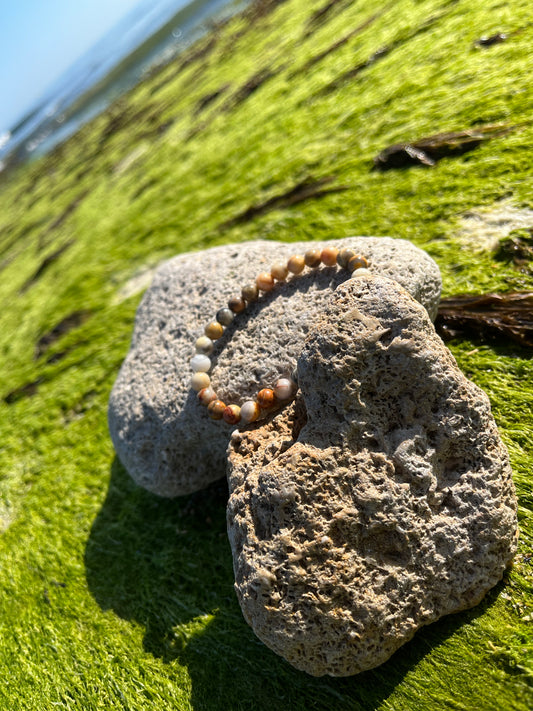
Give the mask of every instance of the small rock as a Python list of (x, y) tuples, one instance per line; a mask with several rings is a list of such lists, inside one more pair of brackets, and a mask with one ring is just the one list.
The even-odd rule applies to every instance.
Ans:
[[(224, 475), (230, 426), (210, 419), (190, 388), (190, 360), (194, 353), (194, 345), (206, 325), (232, 296), (240, 295), (241, 288), (274, 262), (313, 247), (330, 245), (350, 247), (370, 259), (373, 271), (396, 279), (427, 308), (432, 318), (436, 316), (442, 282), (437, 265), (427, 254), (407, 241), (388, 238), (355, 237), (324, 243), (281, 243), (262, 241), (218, 247), (198, 253), (179, 256), (163, 264), (158, 270), (138, 309), (131, 347), (114, 385), (109, 404), (109, 429), (119, 458), (137, 483), (156, 494), (169, 497), (187, 494), (202, 488)], [(216, 346), (213, 354), (212, 383), (219, 397), (227, 404), (255, 397), (259, 389), (292, 372), (307, 332), (320, 315), (331, 292), (347, 276), (346, 272), (331, 268), (322, 268), (276, 285), (275, 289), (236, 317)]]
[(228, 528), (233, 555), (237, 594), (244, 616), (260, 639), (294, 666), (313, 675), (348, 676), (382, 664), (421, 627), (447, 614), (473, 607), (500, 580), (516, 549), (516, 504), (507, 451), (498, 434), (487, 396), (461, 373), (452, 355), (436, 334), (425, 310), (392, 280), (370, 275), (339, 285), (311, 329), (298, 362), (299, 397), (271, 420), (246, 431), (233, 433), (229, 448), (229, 483)]

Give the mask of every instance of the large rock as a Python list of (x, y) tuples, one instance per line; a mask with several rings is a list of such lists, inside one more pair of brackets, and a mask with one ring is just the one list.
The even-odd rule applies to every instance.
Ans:
[[(109, 427), (117, 453), (134, 480), (146, 489), (163, 496), (175, 496), (195, 491), (224, 475), (227, 445), (231, 428), (224, 423), (211, 421), (190, 388), (190, 360), (194, 352), (194, 344), (206, 325), (231, 296), (240, 295), (241, 287), (274, 262), (309, 248), (329, 244), (352, 247), (370, 259), (373, 272), (389, 276), (399, 282), (435, 316), (439, 302), (441, 282), (438, 267), (428, 255), (407, 241), (387, 238), (357, 237), (325, 243), (281, 243), (262, 241), (220, 247), (174, 258), (160, 267), (138, 310), (131, 348), (114, 385), (109, 404)], [(238, 316), (217, 344), (211, 381), (224, 403), (239, 402), (255, 395), (260, 388), (292, 372), (308, 329), (320, 317), (331, 292), (348, 275), (344, 271), (329, 268), (304, 274), (277, 286), (275, 290)]]
[(269, 421), (242, 432), (233, 432), (230, 446), (228, 528), (233, 555), (237, 594), (245, 618), (265, 644), (299, 669), (314, 675), (349, 676), (383, 663), (421, 627), (447, 614), (474, 606), (500, 578), (516, 550), (516, 503), (507, 452), (498, 434), (487, 396), (461, 373), (450, 353), (436, 334), (425, 310), (392, 280), (363, 275), (337, 287), (313, 325), (298, 361), (299, 394), (297, 400)]

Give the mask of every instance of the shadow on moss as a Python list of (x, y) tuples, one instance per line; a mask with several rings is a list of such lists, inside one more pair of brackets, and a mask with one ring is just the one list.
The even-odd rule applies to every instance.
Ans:
[(223, 709), (305, 709), (312, 693), (315, 709), (376, 709), (414, 667), (461, 627), (484, 613), (496, 600), (501, 584), (491, 591), (477, 608), (444, 619), (422, 630), (384, 665), (354, 677), (341, 679), (311, 677), (294, 669), (264, 646), (244, 622), (234, 593), (231, 554), (226, 535), (225, 510), (227, 487), (224, 479), (196, 494), (171, 500), (157, 497), (136, 486), (126, 473), (117, 458), (111, 466), (111, 477), (106, 499), (94, 523), (86, 546), (85, 561), (88, 586), (102, 610), (112, 610), (120, 617), (144, 625), (144, 650), (168, 664), (177, 663), (187, 668), (192, 682), (192, 708), (219, 711)]

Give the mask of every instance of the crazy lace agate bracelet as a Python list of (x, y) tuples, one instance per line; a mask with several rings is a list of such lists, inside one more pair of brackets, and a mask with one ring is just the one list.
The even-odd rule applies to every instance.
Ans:
[(226, 307), (219, 309), (214, 320), (207, 325), (203, 335), (196, 340), (196, 354), (191, 361), (191, 367), (194, 372), (191, 382), (192, 389), (197, 392), (200, 403), (207, 407), (208, 413), (213, 420), (223, 420), (231, 425), (252, 423), (277, 406), (289, 401), (296, 395), (297, 384), (290, 378), (279, 378), (272, 387), (262, 388), (258, 393), (255, 400), (248, 400), (241, 405), (233, 404), (227, 405), (219, 399), (211, 385), (210, 372), (212, 365), (210, 355), (214, 348), (214, 342), (222, 336), (226, 327), (232, 323), (236, 315), (244, 311), (248, 305), (257, 300), (261, 292), (271, 292), (277, 281), (284, 282), (290, 274), (299, 275), (307, 267), (314, 271), (322, 264), (329, 267), (337, 265), (355, 276), (368, 272), (368, 262), (366, 258), (358, 255), (351, 249), (337, 249), (333, 247), (327, 247), (323, 249), (310, 249), (302, 255), (298, 254), (290, 257), (286, 263), (280, 262), (273, 264), (269, 272), (263, 272), (258, 275), (254, 283), (245, 285), (242, 289), (241, 296), (231, 298)]

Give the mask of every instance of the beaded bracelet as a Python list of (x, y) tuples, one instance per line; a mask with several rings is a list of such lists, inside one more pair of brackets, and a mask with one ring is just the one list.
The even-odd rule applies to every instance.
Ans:
[(351, 272), (353, 277), (368, 272), (368, 261), (350, 249), (339, 250), (333, 247), (327, 247), (323, 249), (310, 249), (303, 255), (292, 255), (286, 263), (277, 262), (271, 267), (270, 272), (263, 272), (258, 275), (254, 283), (245, 285), (242, 289), (241, 296), (231, 298), (226, 307), (220, 309), (216, 315), (216, 319), (207, 325), (203, 335), (196, 340), (196, 354), (191, 361), (191, 367), (194, 372), (191, 382), (192, 389), (197, 392), (200, 402), (206, 407), (211, 418), (215, 420), (223, 420), (232, 426), (240, 422), (247, 424), (253, 422), (276, 406), (292, 399), (296, 393), (297, 385), (291, 378), (279, 378), (272, 388), (267, 387), (260, 390), (254, 400), (245, 401), (241, 406), (234, 404), (226, 406), (217, 396), (211, 385), (209, 373), (213, 364), (209, 356), (214, 348), (214, 342), (222, 336), (226, 327), (230, 325), (236, 315), (244, 311), (248, 305), (258, 299), (260, 292), (270, 292), (274, 287), (276, 281), (284, 282), (289, 274), (297, 275), (302, 273), (305, 267), (315, 270), (322, 264), (326, 266), (338, 266)]

